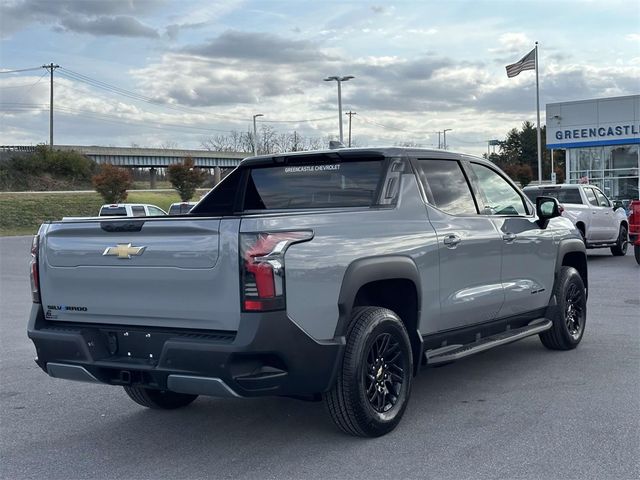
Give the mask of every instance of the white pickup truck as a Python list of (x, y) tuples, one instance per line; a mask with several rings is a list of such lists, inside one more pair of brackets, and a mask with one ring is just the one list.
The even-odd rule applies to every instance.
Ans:
[(99, 213), (101, 217), (107, 216), (112, 217), (133, 217), (156, 216), (164, 216), (168, 213), (155, 205), (143, 204), (121, 203), (119, 204), (107, 204), (102, 206)]
[(564, 209), (562, 216), (570, 219), (580, 232), (587, 248), (593, 248), (610, 247), (613, 256), (624, 256), (627, 250), (629, 225), (627, 217), (623, 208), (614, 209), (613, 204), (597, 186), (582, 184), (561, 184), (557, 185), (527, 186), (522, 190), (534, 203), (537, 196), (555, 197)]

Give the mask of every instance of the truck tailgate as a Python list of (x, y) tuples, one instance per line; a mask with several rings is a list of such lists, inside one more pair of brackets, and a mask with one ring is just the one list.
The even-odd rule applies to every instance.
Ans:
[(49, 225), (41, 241), (40, 254), (40, 274), (42, 302), (47, 319), (57, 321), (236, 331), (240, 314), (238, 251), (239, 219), (155, 218), (157, 219), (62, 222)]

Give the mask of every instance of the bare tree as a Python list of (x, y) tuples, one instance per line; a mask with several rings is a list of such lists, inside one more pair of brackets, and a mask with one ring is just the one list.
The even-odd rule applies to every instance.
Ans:
[(160, 148), (163, 149), (167, 150), (172, 149), (177, 149), (178, 147), (178, 143), (174, 141), (166, 140), (168, 141), (165, 141), (160, 144)]
[[(298, 151), (319, 150), (326, 147), (330, 140), (336, 139), (335, 135), (324, 138), (320, 137), (305, 137), (301, 135), (296, 131), (289, 133), (278, 133), (269, 125), (261, 125), (260, 129), (257, 133), (258, 138), (257, 147), (258, 154), (268, 154)], [(202, 147), (210, 151), (253, 152), (255, 138), (252, 131), (243, 132), (232, 131), (227, 135), (222, 134), (204, 139), (201, 143)]]

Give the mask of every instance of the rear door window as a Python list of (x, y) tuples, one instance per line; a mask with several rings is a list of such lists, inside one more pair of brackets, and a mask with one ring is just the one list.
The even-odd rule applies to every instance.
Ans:
[(383, 168), (383, 162), (379, 160), (373, 161), (355, 161), (332, 163), (299, 164), (253, 168), (249, 171), (244, 201), (243, 210), (296, 209), (338, 207), (366, 207), (375, 205)]
[(419, 176), (429, 203), (441, 210), (452, 215), (477, 215), (477, 210), (470, 187), (459, 162), (451, 160), (418, 159), (417, 164)]
[(131, 209), (133, 217), (146, 216), (144, 206), (132, 206)]

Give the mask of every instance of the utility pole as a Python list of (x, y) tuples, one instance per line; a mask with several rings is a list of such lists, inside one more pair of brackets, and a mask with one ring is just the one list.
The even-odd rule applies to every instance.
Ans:
[(50, 149), (53, 149), (53, 144), (54, 146), (53, 139), (53, 74), (55, 69), (59, 68), (59, 65), (55, 65), (52, 63), (49, 65), (43, 65), (42, 68), (49, 70), (50, 74)]
[(441, 147), (441, 131), (436, 132), (438, 133), (438, 149), (442, 148)]
[(350, 111), (344, 114), (348, 116), (349, 116), (349, 123), (348, 142), (348, 147), (351, 147), (352, 131), (352, 116), (356, 115), (358, 113)]

